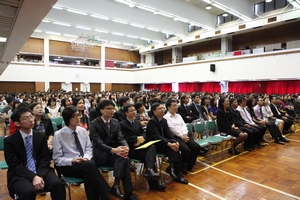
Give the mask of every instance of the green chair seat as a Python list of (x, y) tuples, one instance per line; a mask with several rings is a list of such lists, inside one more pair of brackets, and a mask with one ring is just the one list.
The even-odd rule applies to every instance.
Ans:
[(105, 172), (112, 171), (114, 168), (110, 166), (99, 166), (98, 168), (103, 172)]
[(209, 142), (205, 141), (202, 139), (200, 140), (195, 140), (196, 143), (200, 145), (198, 146), (204, 147), (209, 145)]
[(222, 141), (228, 141), (232, 139), (234, 137), (230, 135), (224, 136), (220, 136), (222, 135), (218, 134), (213, 136), (218, 137), (222, 139)]
[(202, 139), (203, 141), (207, 141), (208, 143), (213, 145), (218, 144), (222, 142), (222, 139), (219, 137), (211, 136), (213, 137), (210, 137)]
[(7, 163), (5, 162), (7, 161), (1, 161), (0, 164), (0, 169), (7, 169), (8, 167)]
[(64, 178), (68, 183), (73, 184), (79, 184), (83, 183), (83, 179), (80, 178), (70, 177), (63, 176), (63, 180)]

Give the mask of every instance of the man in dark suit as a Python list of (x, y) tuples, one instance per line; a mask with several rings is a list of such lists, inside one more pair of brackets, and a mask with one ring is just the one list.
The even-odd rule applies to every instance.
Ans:
[(35, 199), (37, 191), (51, 191), (51, 198), (57, 200), (65, 200), (66, 196), (64, 187), (61, 183), (59, 179), (55, 174), (53, 168), (50, 167), (50, 157), (48, 149), (46, 135), (35, 131), (33, 131), (34, 121), (34, 117), (29, 108), (24, 107), (14, 110), (11, 119), (19, 129), (18, 131), (4, 139), (4, 152), (6, 161), (8, 166), (7, 179), (7, 184), (10, 196), (13, 198), (18, 197), (18, 199), (33, 200)]
[(124, 136), (129, 145), (130, 150), (129, 151), (129, 157), (132, 158), (141, 160), (145, 163), (145, 167), (146, 171), (143, 175), (148, 181), (150, 189), (161, 191), (165, 191), (165, 185), (158, 182), (159, 176), (157, 169), (155, 165), (156, 159), (156, 149), (154, 145), (150, 145), (149, 147), (142, 149), (136, 150), (134, 149), (141, 145), (145, 143), (146, 136), (139, 120), (136, 119), (136, 110), (133, 104), (128, 104), (123, 108), (126, 115), (126, 120), (121, 121), (121, 129)]
[(175, 139), (168, 126), (167, 120), (163, 118), (164, 114), (164, 110), (165, 106), (159, 103), (155, 103), (151, 105), (151, 110), (154, 115), (148, 123), (146, 131), (147, 140), (149, 141), (158, 140), (162, 140), (154, 144), (158, 153), (163, 153), (167, 155), (169, 159), (169, 166), (166, 171), (174, 180), (180, 183), (188, 184), (188, 181), (181, 175), (182, 169), (182, 163), (180, 158), (179, 147), (179, 143)]
[(277, 107), (277, 102), (278, 100), (276, 96), (272, 95), (270, 95), (270, 103), (271, 101), (270, 107), (272, 112), (274, 116), (275, 117), (284, 121), (284, 131), (287, 132), (292, 132), (291, 129), (291, 125), (292, 127), (294, 118), (285, 113), (281, 113)]
[(189, 105), (188, 107), (189, 97), (186, 95), (182, 95), (180, 99), (180, 104), (178, 108), (178, 114), (180, 114), (183, 119), (185, 123), (189, 123), (192, 122), (191, 111)]
[(126, 116), (124, 112), (123, 108), (125, 105), (130, 103), (130, 100), (128, 96), (122, 96), (119, 100), (118, 102), (120, 107), (120, 109), (116, 112), (115, 112), (113, 117), (119, 121), (120, 122), (126, 119)]
[[(96, 118), (90, 125), (90, 136), (93, 146), (93, 151), (94, 159), (97, 165), (114, 166), (114, 174), (115, 180), (113, 185), (110, 193), (120, 198), (129, 199), (138, 199), (132, 192), (133, 189), (130, 174), (130, 161), (128, 155), (129, 150), (128, 145), (121, 131), (120, 124), (117, 119), (112, 118), (115, 110), (113, 102), (109, 100), (104, 100), (99, 104), (99, 108), (101, 113), (101, 117)], [(122, 179), (125, 195), (123, 195), (119, 187), (120, 182)]]
[(190, 109), (191, 117), (191, 121), (198, 120), (198, 119), (202, 119), (204, 120), (202, 115), (200, 103), (200, 97), (197, 93), (193, 93), (195, 94), (192, 94), (191, 99), (192, 97), (192, 103), (189, 105)]

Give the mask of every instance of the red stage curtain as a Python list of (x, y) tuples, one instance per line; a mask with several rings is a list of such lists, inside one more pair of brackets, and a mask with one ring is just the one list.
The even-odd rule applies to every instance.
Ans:
[(179, 92), (220, 92), (221, 90), (219, 83), (220, 82), (207, 82), (205, 83), (179, 83)]
[(252, 93), (250, 92), (259, 93), (265, 93), (265, 82), (261, 81), (248, 81), (246, 82), (229, 82), (228, 85), (228, 92), (239, 93)]
[(163, 92), (172, 92), (172, 85), (171, 83), (167, 83), (165, 84), (145, 84), (145, 89), (150, 90), (157, 90)]
[(300, 80), (287, 80), (285, 81), (268, 81), (266, 84), (266, 93), (269, 94), (274, 94), (272, 93), (281, 94), (291, 94), (300, 93)]

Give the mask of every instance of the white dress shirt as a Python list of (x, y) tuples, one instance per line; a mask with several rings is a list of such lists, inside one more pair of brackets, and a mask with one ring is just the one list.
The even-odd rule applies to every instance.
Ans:
[(239, 106), (238, 105), (237, 110), (240, 111), (241, 116), (246, 122), (247, 123), (251, 125), (252, 125), (256, 124), (254, 123), (250, 114), (247, 110), (246, 107), (243, 107)]
[[(65, 126), (54, 134), (53, 143), (53, 157), (54, 163), (58, 166), (71, 166), (73, 158), (80, 157), (81, 157), (78, 149), (75, 142), (74, 133), (73, 135), (74, 130), (70, 129), (69, 127)], [(91, 142), (88, 134), (85, 128), (83, 128), (79, 126), (77, 126), (75, 132), (77, 132), (77, 135), (84, 153), (83, 159), (84, 158), (85, 158), (89, 160), (93, 157), (93, 151)]]
[(188, 135), (188, 131), (185, 123), (181, 116), (182, 115), (177, 114), (173, 115), (169, 112), (167, 112), (164, 116), (165, 120), (166, 119), (171, 132), (176, 136), (181, 138), (184, 134)]

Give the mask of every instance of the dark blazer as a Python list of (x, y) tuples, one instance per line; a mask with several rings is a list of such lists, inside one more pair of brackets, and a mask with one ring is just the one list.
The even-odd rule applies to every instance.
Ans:
[(221, 132), (226, 132), (227, 130), (231, 130), (232, 124), (234, 124), (234, 119), (233, 121), (232, 116), (230, 112), (228, 110), (227, 114), (223, 109), (219, 109), (217, 115), (217, 120), (218, 130)]
[(149, 121), (147, 125), (146, 132), (147, 141), (159, 140), (160, 139), (163, 144), (167, 146), (168, 141), (173, 143), (176, 142), (174, 136), (170, 130), (167, 123), (167, 120), (163, 118), (162, 119), (160, 122), (156, 116), (153, 116)]
[(135, 119), (134, 118), (134, 123), (135, 129), (133, 126), (127, 119), (125, 120), (124, 120), (120, 123), (121, 125), (122, 134), (123, 134), (128, 144), (130, 149), (129, 153), (129, 157), (134, 157), (135, 152), (135, 148), (138, 147), (133, 144), (137, 142), (137, 138), (138, 136), (142, 136), (146, 139), (146, 135), (143, 130), (141, 124), (139, 120)]
[[(191, 121), (193, 121), (198, 119), (200, 118), (198, 117), (203, 118), (201, 108), (201, 106), (199, 105), (196, 106), (198, 107), (196, 108), (195, 104), (193, 103), (189, 106), (190, 108), (191, 117)], [(198, 109), (198, 110), (196, 109), (199, 108)], [(200, 114), (199, 112), (200, 110)]]
[(121, 107), (117, 112), (114, 113), (114, 118), (116, 119), (120, 122), (126, 119), (126, 116), (124, 111)]
[[(275, 117), (279, 119), (283, 118), (282, 117), (282, 116), (280, 113), (279, 115), (274, 105), (272, 104), (270, 104), (270, 107), (272, 112), (274, 116)], [(278, 111), (279, 111), (279, 110), (277, 107)]]
[[(47, 140), (49, 136), (54, 136), (54, 132), (51, 119), (49, 118), (44, 118), (46, 119), (42, 119), (43, 124), (44, 122), (45, 128), (45, 133), (47, 137)], [(33, 130), (39, 131), (37, 129), (37, 125), (35, 122), (35, 126), (33, 128)]]
[(191, 118), (187, 118), (187, 116), (191, 116), (191, 111), (189, 106), (188, 105), (185, 109), (185, 106), (182, 104), (178, 106), (178, 114), (180, 114), (183, 119), (185, 123), (190, 123), (192, 121)]
[(7, 183), (10, 194), (13, 195), (13, 186), (14, 180), (16, 180), (20, 177), (26, 178), (32, 182), (33, 178), (37, 175), (42, 177), (46, 176), (46, 175), (51, 168), (50, 165), (50, 157), (47, 145), (46, 135), (37, 131), (33, 131), (32, 143), (33, 147), (33, 155), (36, 161), (36, 166), (37, 174), (36, 174), (31, 171), (26, 167), (27, 163), (27, 158), (25, 144), (20, 132), (16, 131), (14, 134), (10, 135), (4, 139), (4, 151), (5, 159), (9, 168), (7, 174)]
[(300, 101), (296, 101), (294, 104), (294, 108), (295, 114), (298, 114), (299, 116), (300, 112)]
[(98, 117), (102, 116), (101, 115), (100, 110), (98, 108), (97, 106), (97, 108), (93, 110), (90, 112), (89, 113), (89, 121), (91, 122)]
[(93, 153), (94, 159), (97, 165), (100, 165), (106, 162), (107, 156), (109, 154), (110, 154), (112, 148), (115, 148), (119, 146), (128, 146), (128, 145), (121, 131), (120, 123), (119, 123), (117, 119), (111, 118), (110, 121), (110, 132), (108, 131), (106, 126), (104, 122), (101, 117), (97, 118), (91, 122), (90, 127), (90, 136), (93, 146)]
[(236, 127), (242, 127), (246, 125), (244, 124), (247, 124), (245, 120), (241, 117), (240, 112), (238, 110), (234, 110), (234, 109), (230, 107), (229, 110), (230, 113), (232, 117), (232, 120)]

